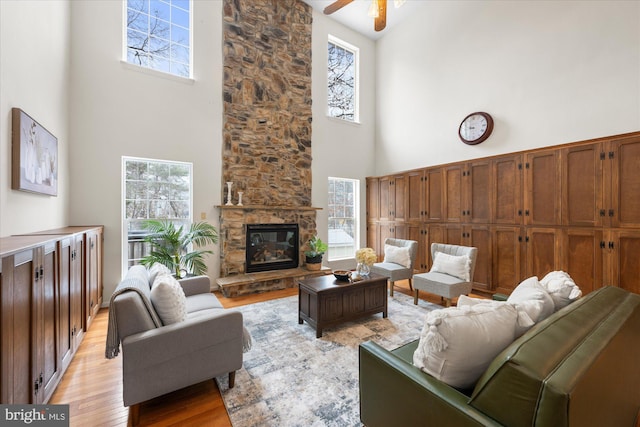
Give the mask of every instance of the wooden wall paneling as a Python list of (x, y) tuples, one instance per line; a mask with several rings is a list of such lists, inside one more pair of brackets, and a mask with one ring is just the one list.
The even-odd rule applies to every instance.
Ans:
[(525, 155), (525, 209), (524, 214), (525, 224), (530, 225), (555, 225), (560, 224), (560, 212), (561, 194), (560, 177), (559, 150), (547, 150), (530, 152)]
[(463, 245), (462, 232), (462, 225), (458, 224), (447, 224), (445, 227), (445, 236), (444, 241), (440, 242), (441, 243), (456, 245)]
[(425, 171), (425, 192), (426, 190), (425, 200), (426, 220), (432, 222), (443, 221), (444, 217), (443, 213), (444, 209), (443, 202), (443, 174), (441, 168), (430, 168)]
[(525, 254), (526, 264), (525, 273), (526, 277), (535, 276), (541, 279), (549, 272), (558, 270), (560, 267), (560, 250), (559, 246), (560, 234), (558, 229), (550, 227), (543, 228), (541, 227), (526, 227), (525, 239), (526, 255)]
[(561, 191), (562, 195), (562, 221), (564, 225), (597, 227), (601, 226), (606, 212), (603, 197), (603, 178), (602, 174), (605, 151), (602, 143), (595, 143), (566, 148), (561, 150), (562, 182)]
[(424, 188), (424, 170), (419, 170), (417, 171), (412, 171), (407, 173), (405, 178), (406, 184), (406, 220), (410, 222), (420, 222), (423, 220), (424, 212), (424, 197), (425, 193)]
[(444, 207), (445, 221), (448, 222), (461, 223), (466, 217), (466, 211), (463, 212), (462, 176), (464, 168), (464, 164), (454, 164), (443, 168), (444, 180), (443, 178), (444, 188)]
[(491, 180), (491, 166), (492, 162), (489, 160), (482, 160), (468, 163), (463, 172), (463, 222), (482, 223), (487, 224), (491, 222), (492, 215), (491, 210), (493, 195), (493, 188)]
[(366, 215), (368, 220), (379, 220), (379, 179), (375, 177), (368, 177), (366, 180), (366, 190), (367, 210)]
[(390, 221), (393, 217), (391, 211), (391, 201), (394, 200), (395, 195), (392, 192), (392, 178), (389, 176), (379, 177), (379, 182), (378, 186), (379, 190), (379, 217), (380, 221)]
[(502, 156), (492, 161), (492, 183), (493, 193), (489, 196), (492, 203), (492, 213), (493, 223), (515, 225), (522, 224), (524, 208), (523, 207), (523, 190), (522, 188), (523, 162), (521, 154)]
[(608, 202), (607, 215), (611, 220), (611, 226), (617, 228), (640, 228), (640, 135), (632, 137), (613, 140), (607, 146), (606, 160), (607, 168), (610, 172), (611, 186)]
[(367, 225), (367, 235), (366, 246), (372, 248), (378, 255), (378, 261), (380, 262), (382, 259), (380, 254), (384, 255), (383, 247), (381, 247), (379, 235), (379, 227), (378, 223), (374, 222), (369, 222)]
[(580, 228), (573, 228), (563, 230), (561, 257), (562, 256), (561, 269), (569, 274), (585, 295), (603, 286), (603, 268), (605, 261), (605, 244), (602, 229), (596, 229), (584, 227)]
[(497, 293), (510, 294), (513, 290), (521, 281), (522, 262), (521, 253), (523, 245), (521, 241), (524, 233), (520, 227), (516, 226), (491, 226), (492, 248), (492, 287)]
[(392, 181), (393, 195), (393, 199), (391, 204), (391, 208), (392, 218), (396, 221), (404, 221), (406, 213), (405, 214), (406, 204), (406, 177), (403, 173), (399, 175), (394, 175)]

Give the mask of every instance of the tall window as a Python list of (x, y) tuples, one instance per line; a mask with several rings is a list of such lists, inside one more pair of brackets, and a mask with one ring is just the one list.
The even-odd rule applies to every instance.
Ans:
[(358, 246), (359, 242), (359, 180), (330, 177), (328, 182), (329, 186), (328, 197), (328, 260), (334, 260), (353, 257)]
[(328, 116), (338, 118), (353, 122), (359, 122), (358, 111), (358, 63), (359, 49), (332, 36), (329, 36), (328, 49)]
[(126, 33), (125, 52), (126, 62), (187, 78), (191, 77), (191, 0), (125, 0), (126, 6)]
[(131, 266), (139, 263), (140, 259), (148, 254), (149, 249), (147, 245), (142, 242), (147, 233), (143, 226), (144, 221), (150, 219), (168, 219), (180, 224), (190, 224), (192, 219), (192, 164), (190, 163), (123, 157), (123, 240), (124, 244), (123, 253), (123, 272)]

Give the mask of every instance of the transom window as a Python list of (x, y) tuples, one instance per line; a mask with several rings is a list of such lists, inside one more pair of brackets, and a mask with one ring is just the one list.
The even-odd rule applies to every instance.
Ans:
[(191, 0), (125, 0), (126, 8), (126, 19), (125, 58), (129, 63), (187, 78), (191, 78), (191, 36), (192, 8)]
[(327, 101), (328, 107), (328, 116), (354, 122), (359, 122), (358, 103), (358, 72), (359, 50), (358, 48), (347, 43), (332, 36), (329, 36), (328, 47), (328, 97)]
[(328, 258), (330, 261), (340, 259), (349, 258), (353, 258), (356, 250), (359, 246), (359, 180), (351, 179), (330, 177), (328, 181)]
[(168, 219), (174, 221), (177, 225), (182, 224), (189, 225), (192, 220), (192, 163), (123, 157), (123, 271), (138, 263), (140, 259), (149, 253), (149, 247), (142, 241), (147, 234), (143, 226), (145, 221), (149, 219)]

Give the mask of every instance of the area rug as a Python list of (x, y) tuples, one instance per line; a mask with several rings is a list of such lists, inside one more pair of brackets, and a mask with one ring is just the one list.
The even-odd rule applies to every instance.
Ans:
[(244, 317), (244, 323), (254, 339), (252, 347), (244, 356), (243, 368), (236, 373), (235, 388), (228, 389), (228, 375), (217, 378), (224, 402), (234, 427), (297, 426), (331, 426), (340, 427), (361, 425), (359, 418), (358, 359), (358, 345), (364, 341), (371, 340), (388, 349), (393, 349), (418, 338), (422, 327), (425, 315), (431, 310), (443, 307), (420, 300), (418, 306), (413, 305), (413, 298), (397, 292), (388, 299), (388, 316), (385, 320), (380, 313), (360, 320), (323, 330), (323, 336), (317, 340), (315, 329), (306, 323), (298, 324), (298, 297), (295, 296), (239, 307)]

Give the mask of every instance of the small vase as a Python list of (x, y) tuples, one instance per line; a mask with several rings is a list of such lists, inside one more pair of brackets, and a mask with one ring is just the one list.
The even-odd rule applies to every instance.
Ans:
[(368, 276), (370, 273), (370, 266), (365, 263), (361, 262), (360, 262), (357, 264), (356, 271), (360, 276)]
[(239, 191), (241, 192), (238, 192), (238, 202), (237, 206), (243, 206), (242, 197), (243, 199), (243, 192)]
[(232, 195), (231, 190), (232, 192), (232, 186), (233, 182), (226, 182), (227, 187), (228, 191), (227, 198), (226, 206), (231, 206), (233, 205), (232, 200)]

